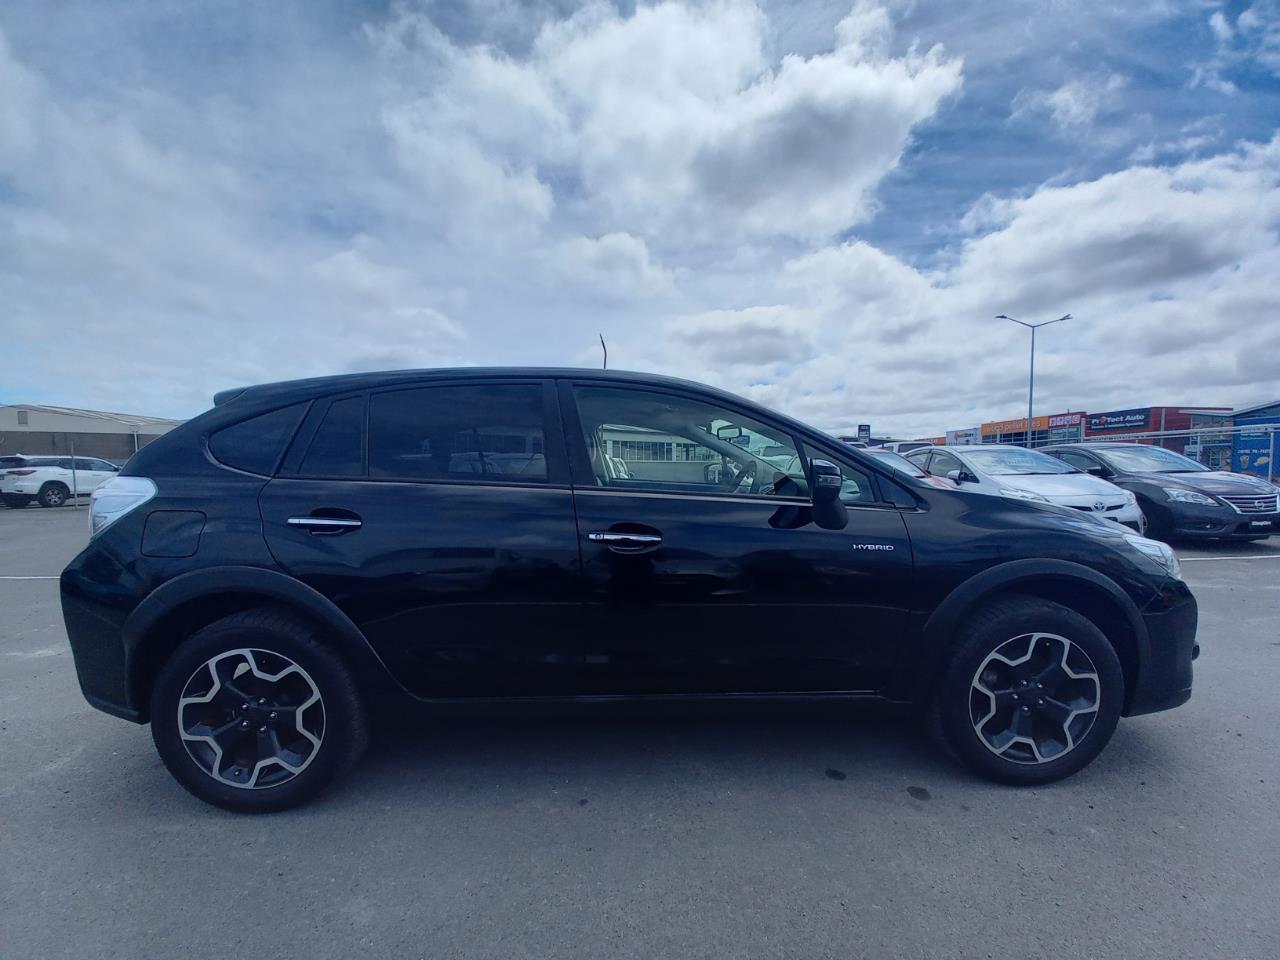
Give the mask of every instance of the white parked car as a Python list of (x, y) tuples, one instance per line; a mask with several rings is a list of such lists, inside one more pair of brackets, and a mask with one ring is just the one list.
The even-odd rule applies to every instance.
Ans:
[(1107, 481), (1080, 471), (1055, 458), (1036, 451), (1010, 444), (983, 444), (958, 447), (928, 447), (906, 453), (906, 458), (933, 476), (951, 478), (963, 489), (984, 494), (1051, 503), (1089, 513), (1100, 519), (1116, 521), (1142, 534), (1145, 529), (1145, 519), (1134, 495)]
[(14, 508), (24, 507), (34, 500), (44, 507), (56, 507), (64, 505), (74, 497), (87, 498), (100, 485), (117, 474), (120, 469), (106, 460), (84, 457), (54, 456), (37, 456), (18, 454), (0, 456), (0, 498), (7, 507)]

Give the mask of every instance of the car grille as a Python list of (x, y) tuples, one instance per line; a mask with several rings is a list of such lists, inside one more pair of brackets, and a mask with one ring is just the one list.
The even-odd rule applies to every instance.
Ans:
[[(1098, 512), (1092, 506), (1082, 505), (1073, 505), (1067, 505), (1074, 509), (1085, 512), (1092, 513)], [(1125, 504), (1121, 503), (1105, 507), (1104, 512), (1108, 512), (1117, 511), (1123, 509)]]
[(1220, 498), (1225, 501), (1239, 513), (1247, 515), (1272, 513), (1280, 511), (1280, 494), (1274, 495), (1227, 496)]

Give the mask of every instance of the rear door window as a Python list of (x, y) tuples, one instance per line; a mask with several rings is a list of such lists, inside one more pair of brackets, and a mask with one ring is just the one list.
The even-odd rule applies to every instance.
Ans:
[(388, 479), (544, 483), (548, 481), (542, 383), (443, 385), (377, 393), (371, 397), (369, 416), (369, 477)]
[(299, 467), (299, 474), (310, 476), (359, 476), (363, 474), (363, 441), (365, 400), (363, 395), (336, 400), (328, 407)]

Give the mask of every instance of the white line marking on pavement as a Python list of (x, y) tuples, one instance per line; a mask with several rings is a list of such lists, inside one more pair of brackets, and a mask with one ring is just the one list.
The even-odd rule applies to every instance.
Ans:
[(1250, 560), (1275, 560), (1280, 559), (1280, 554), (1270, 554), (1272, 555), (1249, 556), (1219, 556), (1197, 557), (1188, 557), (1180, 558), (1180, 562), (1211, 561)]
[(59, 576), (0, 576), (0, 580), (22, 581), (41, 580), (58, 580)]

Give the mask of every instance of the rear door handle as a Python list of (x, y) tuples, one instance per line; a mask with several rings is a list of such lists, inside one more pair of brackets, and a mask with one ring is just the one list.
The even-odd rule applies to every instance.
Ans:
[(340, 518), (309, 516), (289, 517), (286, 522), (291, 526), (304, 528), (315, 534), (324, 534), (333, 535), (352, 531), (362, 526), (362, 520), (353, 518)]

